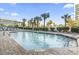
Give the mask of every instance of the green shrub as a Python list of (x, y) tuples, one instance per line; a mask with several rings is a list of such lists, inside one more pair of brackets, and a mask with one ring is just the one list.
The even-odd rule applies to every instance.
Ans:
[(54, 31), (55, 28), (51, 28), (51, 31)]
[(34, 28), (34, 30), (39, 30), (44, 31), (48, 31), (48, 28)]
[[(64, 31), (62, 32), (66, 32), (70, 29), (67, 27), (59, 27), (57, 29), (59, 32)], [(48, 31), (48, 28), (34, 28), (34, 30), (47, 31)], [(79, 33), (79, 28), (78, 27), (77, 28), (73, 28), (72, 27), (71, 32), (74, 32)], [(24, 29), (28, 30), (32, 30), (32, 28), (25, 27)], [(54, 31), (55, 28), (51, 28), (51, 31)], [(19, 29), (23, 29), (23, 27), (18, 27)]]
[(79, 33), (79, 29), (77, 28), (73, 28), (72, 27), (71, 32), (74, 32)]
[(59, 32), (64, 31), (62, 32), (66, 32), (70, 29), (67, 27), (59, 27), (57, 29)]

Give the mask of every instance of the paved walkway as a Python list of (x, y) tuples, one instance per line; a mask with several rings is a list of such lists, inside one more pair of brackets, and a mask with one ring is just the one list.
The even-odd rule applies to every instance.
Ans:
[[(3, 32), (0, 32), (0, 54), (3, 55), (78, 55), (79, 53), (79, 47), (71, 48), (53, 48), (39, 51), (29, 51), (25, 50), (15, 41), (11, 38), (10, 37), (8, 34), (10, 33), (8, 32), (9, 31), (6, 31), (3, 36)], [(69, 36), (75, 36), (73, 37), (78, 38), (78, 34), (72, 34)], [(64, 35), (68, 35), (66, 34), (68, 33), (64, 34)], [(79, 43), (79, 38), (78, 41)], [(62, 34), (62, 33), (61, 32), (61, 34)]]
[(7, 54), (24, 54), (24, 49), (23, 49), (17, 44), (16, 43), (14, 40), (10, 39), (9, 35), (7, 34), (9, 33), (5, 33), (4, 37), (2, 33), (4, 32), (0, 32), (0, 52), (1, 56), (3, 53), (4, 55)]

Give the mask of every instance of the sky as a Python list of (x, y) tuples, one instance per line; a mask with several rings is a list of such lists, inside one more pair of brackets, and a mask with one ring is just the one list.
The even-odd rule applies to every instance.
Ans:
[(72, 18), (74, 18), (74, 4), (72, 3), (0, 3), (0, 18), (8, 19), (13, 20), (22, 21), (23, 18), (26, 18), (27, 20), (27, 21), (36, 16), (40, 16), (42, 14), (46, 12), (49, 12), (50, 13), (50, 17), (45, 21), (51, 20), (57, 24), (64, 24), (64, 20), (60, 17), (62, 16), (64, 16), (62, 15), (69, 13), (67, 14), (71, 15)]

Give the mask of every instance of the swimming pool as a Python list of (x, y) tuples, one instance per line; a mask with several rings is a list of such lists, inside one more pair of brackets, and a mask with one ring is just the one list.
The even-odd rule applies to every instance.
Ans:
[(28, 50), (37, 50), (41, 49), (54, 48), (58, 48), (71, 47), (76, 47), (77, 45), (77, 43), (75, 39), (64, 36), (55, 34), (46, 34), (42, 33), (28, 32), (13, 32), (15, 33), (11, 33), (11, 37), (19, 44), (25, 49)]

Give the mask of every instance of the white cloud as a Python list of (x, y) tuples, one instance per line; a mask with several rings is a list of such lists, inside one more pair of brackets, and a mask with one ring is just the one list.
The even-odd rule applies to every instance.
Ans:
[(20, 14), (17, 13), (11, 13), (11, 16), (16, 16)]
[(0, 8), (0, 12), (3, 12), (5, 10), (2, 8)]
[(70, 8), (74, 7), (74, 4), (68, 4), (64, 5), (64, 8)]

